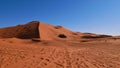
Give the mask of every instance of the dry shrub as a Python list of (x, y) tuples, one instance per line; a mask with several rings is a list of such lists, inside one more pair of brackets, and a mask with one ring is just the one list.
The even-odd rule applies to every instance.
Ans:
[(67, 36), (63, 34), (59, 34), (58, 37), (63, 38), (67, 38)]

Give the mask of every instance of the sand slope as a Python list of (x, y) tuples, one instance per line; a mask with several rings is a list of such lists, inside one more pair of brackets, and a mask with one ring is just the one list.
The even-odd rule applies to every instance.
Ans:
[[(74, 37), (78, 37), (81, 36), (79, 35), (83, 33), (79, 33), (78, 35), (76, 34), (75, 36), (75, 33), (69, 30), (62, 26), (53, 26), (49, 24), (45, 24), (41, 22), (40, 22), (39, 26), (40, 24), (39, 28), (40, 34), (39, 32), (41, 40), (72, 40), (76, 38)], [(65, 34), (64, 35), (68, 37), (63, 39), (59, 37), (57, 37), (61, 34)]]
[(78, 42), (80, 41), (74, 42), (56, 41), (44, 41), (37, 43), (30, 40), (23, 40), (14, 38), (12, 39), (0, 39), (0, 68), (119, 68), (120, 66), (120, 45), (119, 40), (106, 39), (107, 41), (107, 42), (101, 39), (102, 40), (96, 40), (88, 42)]

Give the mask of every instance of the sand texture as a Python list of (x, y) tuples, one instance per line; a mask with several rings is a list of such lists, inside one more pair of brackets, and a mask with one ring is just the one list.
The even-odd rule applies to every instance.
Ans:
[[(0, 28), (0, 68), (120, 68), (120, 37), (118, 36), (114, 37), (116, 36), (101, 35), (88, 33), (74, 32), (65, 28), (66, 27), (60, 26), (54, 26), (47, 24), (46, 24), (39, 22), (30, 22), (30, 23), (23, 25), (13, 26), (15, 27)], [(64, 37), (63, 35), (59, 37), (59, 34), (63, 34), (66, 36)]]

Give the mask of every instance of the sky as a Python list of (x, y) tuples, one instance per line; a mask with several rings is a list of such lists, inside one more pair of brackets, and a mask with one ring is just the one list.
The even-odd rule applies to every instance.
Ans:
[(20, 24), (25, 24), (31, 21), (35, 21), (35, 20), (43, 22), (48, 24), (57, 25), (61, 25), (66, 27), (71, 30), (76, 31), (83, 32), (87, 32), (101, 34), (118, 35), (120, 35), (120, 0), (0, 0), (0, 28), (11, 26), (14, 26)]

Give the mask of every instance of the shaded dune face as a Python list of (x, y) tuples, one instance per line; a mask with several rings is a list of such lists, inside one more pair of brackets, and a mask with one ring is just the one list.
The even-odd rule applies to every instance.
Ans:
[(38, 26), (39, 28), (39, 22), (35, 21), (31, 21), (33, 22), (29, 22), (28, 24), (15, 26), (14, 27), (0, 28), (0, 38), (13, 38), (14, 37), (23, 39), (36, 38), (40, 38), (39, 33)]

